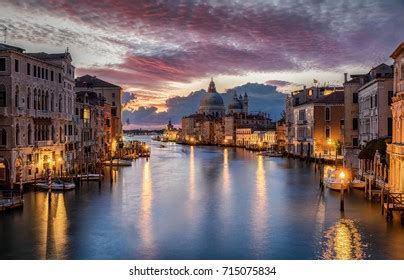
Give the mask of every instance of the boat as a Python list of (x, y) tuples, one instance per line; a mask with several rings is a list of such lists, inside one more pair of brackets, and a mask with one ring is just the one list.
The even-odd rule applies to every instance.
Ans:
[(358, 189), (364, 189), (366, 186), (366, 182), (360, 180), (356, 178), (351, 182), (351, 187)]
[(112, 164), (110, 160), (104, 161), (105, 166), (106, 165), (119, 166), (131, 166), (132, 164), (132, 160), (124, 159), (113, 159), (112, 162)]
[(158, 147), (162, 148), (166, 148), (167, 146), (163, 144), (159, 144), (161, 145)]
[[(75, 184), (73, 183), (68, 182), (64, 182), (60, 180), (56, 180), (51, 183), (51, 190), (54, 191), (65, 191), (72, 190), (75, 188)], [(49, 190), (49, 186), (47, 182), (40, 182), (35, 184), (34, 183), (34, 187), (44, 190)]]
[(328, 175), (324, 177), (324, 182), (323, 180), (324, 186), (325, 186), (331, 190), (340, 191), (341, 189), (345, 189), (344, 190), (348, 188), (348, 184), (343, 184), (340, 178), (338, 178), (337, 174), (338, 174), (337, 170), (328, 170), (327, 174)]
[(269, 152), (268, 151), (267, 156), (272, 157), (282, 157), (283, 156), (282, 153), (278, 152)]
[(78, 176), (77, 174), (77, 178), (81, 180), (86, 180), (95, 181), (100, 179), (100, 176), (102, 180), (103, 176), (102, 174), (79, 174)]

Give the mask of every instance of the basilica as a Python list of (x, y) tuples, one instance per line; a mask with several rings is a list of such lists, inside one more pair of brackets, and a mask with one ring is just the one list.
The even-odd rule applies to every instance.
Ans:
[(237, 129), (248, 128), (254, 131), (265, 131), (275, 128), (268, 115), (264, 113), (250, 114), (248, 106), (249, 101), (247, 93), (238, 96), (234, 91), (234, 95), (226, 110), (222, 96), (217, 91), (213, 78), (210, 82), (207, 93), (201, 99), (198, 111), (194, 114), (182, 118), (182, 131), (181, 138), (182, 142), (192, 144), (217, 145), (236, 145), (236, 137)]

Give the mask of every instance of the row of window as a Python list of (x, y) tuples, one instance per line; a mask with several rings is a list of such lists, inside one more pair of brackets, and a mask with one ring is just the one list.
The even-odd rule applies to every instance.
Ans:
[[(27, 63), (26, 66), (26, 74), (29, 76), (33, 75), (31, 76), (38, 78), (44, 79), (45, 80), (49, 80), (53, 82), (55, 79), (55, 72), (52, 70), (49, 71), (48, 69), (35, 65), (31, 65), (31, 63)], [(0, 71), (6, 71), (6, 58), (0, 58)], [(19, 73), (20, 71), (20, 62), (18, 59), (14, 59), (14, 72)], [(62, 77), (61, 73), (57, 73), (58, 75), (58, 82), (62, 84)]]

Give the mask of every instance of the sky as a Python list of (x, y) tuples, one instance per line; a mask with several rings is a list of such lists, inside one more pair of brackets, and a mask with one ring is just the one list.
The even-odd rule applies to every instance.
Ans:
[[(90, 74), (121, 86), (126, 93), (125, 118), (129, 118), (132, 126), (158, 126), (166, 118), (174, 118), (176, 123), (181, 116), (169, 113), (172, 101), (179, 97), (189, 101), (192, 110), (197, 110), (194, 93), (207, 88), (210, 78), (214, 77), (218, 91), (224, 94), (230, 90), (241, 87), (246, 90), (257, 84), (267, 87), (267, 91), (257, 90), (267, 97), (287, 92), (292, 88), (312, 84), (314, 78), (321, 83), (342, 84), (344, 71), (350, 74), (366, 72), (380, 63), (391, 63), (389, 56), (394, 49), (404, 38), (404, 0), (380, 0), (346, 1), (324, 0), (206, 1), (101, 0), (97, 1), (51, 0), (0, 0), (0, 24), (8, 28), (7, 43), (22, 47), (29, 51), (62, 52), (68, 47), (73, 57), (77, 75)], [(268, 109), (274, 116), (278, 111)], [(146, 110), (150, 114), (140, 117)]]

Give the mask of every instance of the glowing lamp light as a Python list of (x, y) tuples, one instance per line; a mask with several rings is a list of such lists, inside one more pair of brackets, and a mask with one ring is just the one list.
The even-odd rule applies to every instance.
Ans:
[(345, 175), (344, 171), (341, 171), (339, 176), (340, 176), (341, 179), (344, 179), (346, 175)]

